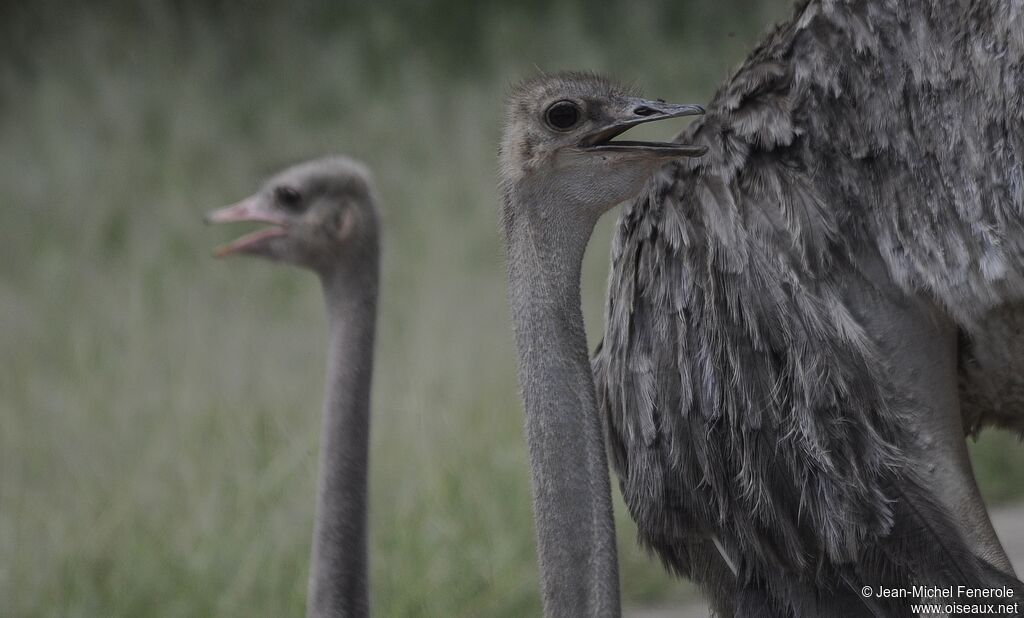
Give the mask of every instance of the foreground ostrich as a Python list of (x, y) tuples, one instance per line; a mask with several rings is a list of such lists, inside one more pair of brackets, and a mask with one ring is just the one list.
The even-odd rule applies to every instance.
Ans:
[[(914, 599), (861, 594), (864, 587), (965, 586), (1020, 589), (977, 492), (963, 440), (964, 425), (990, 419), (1021, 430), (1024, 353), (1020, 346), (984, 344), (1016, 334), (1014, 305), (1024, 296), (1024, 187), (1018, 153), (1024, 152), (1022, 13), (995, 3), (953, 7), (941, 4), (806, 2), (744, 64), (677, 144), (614, 141), (632, 125), (691, 112), (690, 108), (637, 99), (599, 77), (573, 74), (537, 78), (519, 85), (509, 96), (501, 157), (510, 300), (519, 350), (545, 611), (549, 616), (618, 614), (618, 586), (605, 454), (579, 305), (579, 272), (585, 245), (598, 217), (618, 202), (640, 195), (621, 217), (613, 252), (605, 339), (594, 360), (598, 402), (605, 412), (613, 463), (641, 538), (673, 571), (696, 579), (719, 614), (745, 616), (906, 616)], [(961, 417), (958, 374), (964, 399), (979, 409)]]
[(628, 96), (595, 77), (567, 74), (523, 83), (512, 92), (506, 112), (506, 128), (501, 147), (501, 170), (504, 195), (503, 223), (507, 250), (509, 297), (519, 353), (519, 372), (526, 413), (525, 430), (530, 453), (543, 601), (547, 616), (614, 616), (620, 612), (617, 561), (606, 455), (586, 345), (580, 302), (580, 271), (586, 243), (599, 216), (616, 203), (635, 195), (658, 166), (676, 157), (702, 154), (706, 148), (683, 145), (608, 141), (617, 134), (643, 122), (702, 113), (700, 106), (663, 104)]
[(366, 513), (370, 395), (379, 271), (378, 218), (371, 179), (364, 166), (343, 157), (331, 157), (297, 165), (272, 178), (260, 192), (236, 204), (207, 214), (207, 221), (215, 223), (253, 221), (271, 224), (268, 228), (247, 235), (217, 250), (216, 255), (244, 254), (263, 257), (313, 270), (321, 280), (328, 316), (328, 343), (327, 384), (320, 454), (318, 490), (306, 615), (320, 617), (362, 617), (368, 615)]

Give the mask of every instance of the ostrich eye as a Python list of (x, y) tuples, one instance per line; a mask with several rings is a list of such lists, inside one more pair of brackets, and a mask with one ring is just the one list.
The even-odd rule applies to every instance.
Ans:
[(545, 117), (547, 122), (552, 128), (563, 131), (571, 128), (576, 125), (580, 118), (580, 109), (574, 102), (563, 100), (554, 103), (546, 110)]
[(296, 210), (300, 209), (302, 201), (301, 194), (294, 188), (287, 186), (278, 186), (274, 191), (277, 202), (284, 207), (291, 210)]

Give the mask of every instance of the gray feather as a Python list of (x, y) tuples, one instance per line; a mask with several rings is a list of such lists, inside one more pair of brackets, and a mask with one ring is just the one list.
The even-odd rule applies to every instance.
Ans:
[[(621, 215), (613, 250), (605, 338), (594, 359), (596, 383), (623, 492), (644, 542), (672, 569), (700, 581), (723, 612), (758, 606), (758, 615), (906, 615), (903, 604), (867, 606), (854, 591), (863, 583), (966, 581), (1021, 584), (973, 557), (948, 517), (914, 476), (905, 455), (911, 437), (902, 423), (905, 406), (888, 377), (889, 368), (847, 304), (850, 287), (871, 286), (869, 261), (880, 261), (891, 280), (908, 295), (925, 295), (956, 321), (969, 341), (1001, 307), (1024, 297), (1024, 10), (1018, 1), (923, 2), (821, 0), (801, 3), (791, 20), (778, 26), (715, 95), (704, 118), (694, 123), (679, 140), (708, 146), (705, 158), (668, 165)], [(721, 571), (708, 538), (718, 538), (738, 560), (738, 581)], [(991, 399), (968, 371), (987, 359), (966, 359), (966, 386)]]

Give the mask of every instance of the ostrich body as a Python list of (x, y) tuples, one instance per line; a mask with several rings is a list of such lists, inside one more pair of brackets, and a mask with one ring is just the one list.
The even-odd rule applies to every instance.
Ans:
[(232, 206), (208, 214), (209, 222), (259, 221), (272, 225), (218, 249), (216, 255), (241, 254), (258, 256), (303, 267), (317, 274), (322, 284), (328, 319), (327, 382), (320, 450), (317, 497), (307, 608), (308, 617), (363, 617), (368, 615), (366, 514), (370, 397), (379, 273), (379, 230), (372, 182), (364, 166), (343, 157), (330, 157), (297, 165), (272, 178), (260, 192)]
[[(751, 613), (733, 603), (752, 598), (773, 613), (857, 615), (857, 582), (1006, 582), (988, 566), (1013, 574), (977, 491), (962, 434), (988, 421), (1024, 430), (1024, 406), (1019, 396), (1024, 346), (1017, 327), (1024, 271), (1023, 113), (1018, 101), (1024, 81), (1024, 14), (1010, 2), (908, 3), (803, 2), (745, 62), (681, 139), (709, 146), (708, 156), (664, 168), (622, 215), (614, 244), (604, 340), (594, 360), (598, 398), (608, 423), (612, 459), (642, 538), (673, 569), (709, 583), (722, 580), (701, 556), (717, 553), (680, 540), (687, 529), (711, 531), (736, 559), (747, 595), (713, 594), (723, 612)], [(844, 608), (822, 610), (820, 584), (828, 584)], [(907, 607), (891, 603), (863, 609), (897, 615)], [(842, 602), (842, 582), (855, 593)]]
[[(510, 94), (501, 153), (510, 302), (516, 329), (530, 449), (544, 602), (547, 615), (615, 615), (611, 603), (585, 612), (579, 602), (618, 585), (598, 423), (602, 410), (623, 494), (644, 545), (654, 550), (671, 571), (696, 579), (718, 614), (745, 616), (905, 616), (914, 600), (864, 597), (861, 588), (960, 585), (1021, 589), (991, 527), (967, 460), (963, 431), (988, 420), (1023, 429), (1024, 347), (1012, 345), (1024, 281), (1023, 109), (1018, 101), (1024, 84), (1024, 15), (1010, 4), (804, 2), (749, 58), (678, 141), (707, 148), (706, 156), (665, 162), (663, 148), (640, 148), (633, 159), (616, 161), (585, 147), (607, 108), (626, 118), (628, 94), (601, 79), (575, 73), (527, 81)], [(579, 261), (596, 219), (616, 203), (637, 196), (620, 217), (613, 249), (605, 337), (593, 360), (597, 405), (589, 397), (579, 296)], [(576, 124), (557, 129), (546, 116), (564, 101), (577, 107)]]

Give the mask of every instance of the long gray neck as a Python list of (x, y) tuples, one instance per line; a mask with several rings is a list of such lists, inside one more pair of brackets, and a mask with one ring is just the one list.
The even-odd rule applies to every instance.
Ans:
[(307, 605), (307, 617), (364, 617), (369, 615), (366, 519), (370, 395), (374, 346), (378, 277), (378, 263), (363, 264), (359, 272), (339, 272), (321, 276), (327, 306), (329, 338), (326, 397), (321, 437), (317, 498)]
[[(580, 274), (583, 255), (594, 221), (576, 220), (575, 209), (537, 203), (513, 193), (506, 205), (506, 229), (509, 295), (519, 357), (519, 377), (525, 408), (525, 432), (531, 461), (533, 497), (544, 614), (550, 617), (580, 616), (612, 617), (620, 615), (618, 567), (609, 477), (602, 426), (597, 407), (581, 309)], [(543, 219), (538, 209), (546, 206), (553, 218)]]

